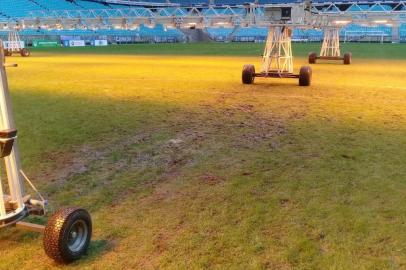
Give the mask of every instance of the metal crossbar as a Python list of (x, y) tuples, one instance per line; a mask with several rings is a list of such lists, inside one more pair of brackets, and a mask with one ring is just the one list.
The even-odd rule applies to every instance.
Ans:
[[(73, 28), (78, 26), (89, 27), (127, 27), (127, 25), (152, 24), (160, 24), (178, 27), (188, 27), (193, 24), (195, 28), (215, 27), (220, 25), (237, 26), (258, 26), (267, 27), (277, 24), (281, 24), (304, 28), (322, 28), (335, 26), (338, 22), (375, 25), (380, 24), (388, 24), (397, 25), (406, 21), (406, 1), (382, 1), (366, 2), (315, 2), (306, 7), (305, 3), (265, 4), (266, 5), (253, 4), (230, 6), (199, 6), (185, 7), (168, 4), (161, 6), (145, 7), (134, 5), (128, 8), (106, 9), (60, 10), (44, 11), (46, 10), (31, 11), (28, 17), (22, 18), (17, 18), (13, 21), (9, 20), (5, 23), (10, 27), (23, 25), (27, 28), (47, 27), (52, 28)], [(292, 18), (288, 20), (269, 18), (264, 10), (273, 8), (292, 8)], [(304, 5), (307, 10), (304, 17), (293, 12)]]
[(291, 29), (287, 27), (278, 26), (276, 27), (270, 27), (264, 51), (262, 65), (262, 72), (266, 74), (270, 72), (285, 73), (293, 73), (293, 61), (291, 43)]
[(22, 48), (22, 46), (21, 41), (19, 35), (17, 31), (10, 31), (8, 37), (8, 46), (7, 50), (11, 52), (20, 52)]
[(341, 55), (340, 51), (339, 34), (339, 28), (335, 27), (331, 28), (325, 28), (324, 31), (324, 35), (320, 56), (325, 57), (340, 57)]

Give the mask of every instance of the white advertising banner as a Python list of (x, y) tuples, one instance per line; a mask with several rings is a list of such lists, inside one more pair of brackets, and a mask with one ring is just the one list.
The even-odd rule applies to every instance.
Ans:
[(80, 47), (85, 46), (85, 41), (83, 40), (69, 40), (69, 43), (68, 43), (70, 47)]
[(94, 46), (107, 46), (108, 44), (107, 40), (94, 40)]

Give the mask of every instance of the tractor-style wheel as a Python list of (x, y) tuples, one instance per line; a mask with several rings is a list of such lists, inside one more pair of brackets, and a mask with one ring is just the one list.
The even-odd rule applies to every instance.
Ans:
[(316, 63), (317, 55), (315, 52), (311, 52), (310, 54), (309, 52), (308, 59), (309, 64), (314, 64)]
[(21, 49), (20, 53), (22, 57), (26, 57), (30, 56), (30, 51), (28, 49), (24, 48), (22, 49)]
[(255, 67), (253, 65), (247, 64), (249, 65), (244, 65), (242, 72), (242, 80), (243, 84), (252, 84), (254, 82), (255, 74)]
[(312, 77), (312, 71), (311, 67), (307, 66), (302, 66), (304, 67), (301, 67), (299, 75), (299, 86), (310, 86)]
[(4, 51), (4, 55), (7, 56), (12, 56), (12, 51), (10, 51), (6, 49)]
[(60, 263), (69, 263), (80, 258), (81, 256), (85, 254), (89, 246), (92, 232), (92, 223), (90, 215), (86, 210), (78, 208), (65, 208), (57, 211), (49, 220), (45, 228), (43, 242), (46, 254), (51, 258)]
[(347, 65), (351, 64), (352, 56), (353, 55), (349, 52), (345, 53), (343, 58), (345, 59), (343, 61), (345, 65)]

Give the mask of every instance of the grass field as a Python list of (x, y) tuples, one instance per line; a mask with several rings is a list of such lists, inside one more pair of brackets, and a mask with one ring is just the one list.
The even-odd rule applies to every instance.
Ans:
[[(353, 64), (349, 66), (326, 63), (313, 66), (313, 84), (310, 88), (299, 87), (296, 80), (258, 79), (254, 85), (241, 85), (241, 67), (247, 63), (260, 64), (261, 44), (171, 44), (165, 45), (144, 45), (103, 48), (33, 50), (31, 58), (10, 57), (8, 61), (18, 63), (19, 67), (8, 71), (23, 164), (26, 172), (49, 199), (52, 209), (70, 205), (84, 206), (93, 214), (94, 236), (88, 256), (70, 266), (58, 266), (46, 257), (42, 249), (42, 236), (10, 228), (0, 231), (0, 269), (303, 269), (406, 269), (406, 45), (378, 44), (345, 44), (345, 50), (353, 51)], [(306, 63), (305, 53), (318, 48), (318, 44), (295, 45), (295, 69)]]

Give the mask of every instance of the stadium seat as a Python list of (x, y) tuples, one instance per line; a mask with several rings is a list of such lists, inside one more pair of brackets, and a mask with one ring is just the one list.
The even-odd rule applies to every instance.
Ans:
[[(10, 21), (27, 17), (32, 17), (36, 11), (41, 11), (47, 14), (55, 10), (61, 11), (66, 10), (84, 10), (119, 9), (123, 12), (130, 12), (130, 9), (135, 10), (141, 14), (149, 10), (140, 6), (134, 6), (104, 3), (86, 0), (0, 0), (0, 21), (6, 24)], [(158, 38), (162, 40), (166, 38), (182, 39), (184, 35), (180, 30), (172, 28), (166, 28), (161, 25), (157, 25), (153, 27), (142, 25), (135, 29), (115, 29), (110, 25), (106, 24), (105, 29), (76, 29), (70, 30), (24, 29), (19, 33), (23, 36), (37, 36), (41, 35), (62, 36), (75, 36), (80, 38), (92, 36), (112, 36)], [(234, 41), (264, 41), (267, 34), (267, 28), (257, 27), (240, 28), (236, 29), (223, 27), (210, 27), (205, 29), (210, 38), (220, 41), (228, 40), (231, 35)], [(341, 29), (340, 34), (342, 38), (350, 38), (359, 40), (363, 38), (390, 38), (392, 34), (392, 27), (383, 25), (373, 26), (365, 26), (350, 24)], [(213, 11), (207, 8), (209, 0), (170, 0), (171, 3), (176, 3), (185, 8), (164, 7), (156, 10), (162, 16), (180, 15), (188, 12), (188, 6), (197, 5), (203, 5), (200, 9), (203, 14), (210, 15), (215, 15)], [(294, 29), (292, 38), (298, 40), (317, 41), (323, 40), (323, 31), (314, 29)], [(348, 11), (371, 10), (376, 11), (389, 10), (391, 6), (382, 1), (381, 5), (374, 5), (368, 2), (364, 2), (357, 6), (350, 6)], [(240, 5), (254, 0), (248, 0), (214, 0), (214, 5)], [(293, 0), (259, 0), (259, 4), (276, 3), (282, 3), (297, 2)], [(404, 23), (399, 29), (401, 41), (406, 41), (406, 27)], [(216, 9), (216, 13), (227, 14), (231, 14), (230, 9), (220, 7)], [(247, 11), (243, 8), (235, 7), (232, 12), (243, 13)], [(166, 2), (166, 0), (146, 0), (143, 2), (160, 3)], [(260, 8), (255, 11), (260, 15), (263, 13), (263, 9)], [(101, 17), (105, 17), (110, 16), (106, 13), (99, 12)], [(5, 31), (0, 31), (0, 35), (3, 37), (9, 32)], [(327, 2), (324, 0), (318, 0), (314, 2)]]

